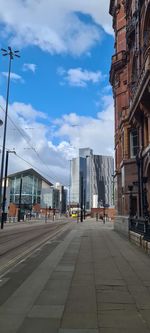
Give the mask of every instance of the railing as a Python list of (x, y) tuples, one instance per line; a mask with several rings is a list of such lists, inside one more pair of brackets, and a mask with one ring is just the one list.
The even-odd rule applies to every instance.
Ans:
[(127, 57), (127, 52), (124, 50), (121, 51), (117, 53), (112, 56), (112, 64), (116, 64), (114, 63), (121, 61), (126, 61)]
[(145, 237), (144, 238), (144, 239), (150, 241), (150, 218), (149, 216), (144, 219), (130, 218), (129, 219), (129, 230), (137, 233)]

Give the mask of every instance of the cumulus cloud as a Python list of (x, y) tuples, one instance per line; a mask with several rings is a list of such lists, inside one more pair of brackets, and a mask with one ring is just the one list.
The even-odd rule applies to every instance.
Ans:
[(33, 71), (31, 72), (35, 73), (37, 65), (36, 67), (36, 64), (30, 63), (24, 63), (23, 67), (23, 71)]
[[(9, 105), (8, 110), (8, 120), (7, 133), (6, 148), (12, 150), (14, 147), (17, 154), (15, 158), (10, 156), (9, 168), (8, 173), (12, 173), (32, 167), (36, 170), (38, 170), (41, 174), (54, 183), (54, 182), (59, 181), (63, 183), (68, 183), (66, 175), (66, 160), (60, 152), (55, 151), (49, 147), (48, 140), (53, 140), (47, 118), (46, 125), (44, 125), (42, 120), (45, 116), (41, 111), (36, 110), (30, 105), (22, 103), (15, 102)], [(4, 122), (5, 108), (6, 102), (4, 98), (0, 95), (0, 117)], [(2, 146), (3, 130), (4, 130), (3, 125), (0, 129), (0, 146)], [(11, 159), (13, 159), (13, 163), (11, 163)]]
[(111, 18), (108, 12), (109, 6), (109, 0), (89, 0), (91, 1), (83, 0), (57, 0), (53, 1), (47, 0), (31, 0), (33, 1), (25, 0), (26, 1), (18, 0), (0, 0), (0, 6), (1, 10), (0, 15), (0, 22), (4, 28), (0, 32), (8, 37), (11, 44), (20, 47), (24, 47), (30, 45), (34, 45), (39, 47), (43, 50), (52, 54), (55, 53), (59, 54), (62, 53), (70, 53), (78, 56), (86, 52), (88, 53), (91, 47), (98, 41), (100, 41), (103, 29), (108, 33), (112, 35)]
[[(105, 95), (100, 103), (103, 103), (103, 108), (101, 112), (98, 112), (96, 117), (80, 116), (76, 114), (72, 113), (65, 115), (61, 116), (61, 121), (57, 119), (55, 123), (59, 125), (57, 130), (55, 130), (55, 135), (61, 138), (67, 137), (70, 143), (70, 147), (75, 147), (75, 154), (79, 148), (89, 147), (93, 149), (95, 154), (110, 155), (114, 155), (114, 111), (113, 98), (109, 95)], [(68, 154), (70, 157), (70, 150), (68, 150)], [(73, 123), (75, 119), (75, 124)], [(72, 156), (72, 150), (71, 153)]]
[[(78, 148), (91, 147), (95, 154), (113, 155), (114, 137), (114, 124), (113, 113), (114, 115), (113, 101), (112, 97), (107, 95), (102, 99), (103, 107), (102, 111), (97, 113), (96, 117), (80, 116), (75, 113), (65, 114), (55, 120), (50, 122), (49, 119), (44, 119), (45, 115), (42, 111), (35, 110), (32, 105), (16, 102), (9, 105), (8, 114), (7, 141), (5, 146), (9, 149), (15, 148), (17, 153), (23, 160), (17, 156), (9, 157), (13, 159), (13, 163), (9, 162), (9, 173), (10, 173), (26, 169), (32, 166), (52, 182), (59, 181), (66, 185), (69, 184), (69, 159), (78, 155)], [(0, 119), (4, 120), (4, 112), (2, 108), (5, 110), (5, 99), (0, 95)], [(0, 145), (2, 145), (3, 129), (3, 125), (0, 129), (1, 133), (0, 141)], [(10, 117), (13, 121), (13, 124), (10, 120)]]
[[(19, 75), (15, 73), (11, 72), (10, 75), (10, 79), (14, 82), (16, 82), (21, 81), (19, 82), (24, 83), (24, 79)], [(8, 78), (8, 72), (2, 72), (2, 75), (7, 78)]]
[(96, 83), (100, 81), (102, 77), (102, 75), (100, 71), (96, 71), (96, 72), (85, 70), (81, 68), (72, 68), (67, 71), (63, 69), (65, 68), (60, 67), (57, 72), (62, 78), (63, 76), (63, 80), (64, 84), (66, 82), (70, 85), (72, 86), (85, 87), (87, 86), (87, 83)]

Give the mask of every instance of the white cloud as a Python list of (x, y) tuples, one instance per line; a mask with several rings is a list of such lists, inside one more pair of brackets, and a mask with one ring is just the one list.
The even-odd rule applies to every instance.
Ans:
[[(21, 81), (19, 82), (23, 83), (24, 83), (24, 82), (23, 78), (19, 75), (15, 73), (11, 72), (10, 75), (10, 79), (15, 82)], [(8, 72), (2, 72), (2, 75), (7, 78), (8, 78)]]
[[(111, 19), (109, 12), (109, 0), (60, 0), (51, 1), (49, 0), (31, 0), (33, 1), (25, 0), (26, 1), (18, 0), (0, 0), (0, 6), (1, 10), (0, 15), (0, 22), (5, 27), (0, 33), (9, 37), (9, 40), (12, 46), (24, 47), (30, 45), (34, 45), (40, 47), (41, 49), (50, 53), (70, 53), (74, 55), (79, 55), (83, 53), (88, 53), (90, 49), (96, 42), (100, 41), (102, 32), (101, 27), (108, 33), (112, 34)], [(83, 20), (84, 15), (90, 18), (89, 20)]]
[[(52, 149), (49, 145), (48, 141), (53, 140), (53, 134), (50, 127), (47, 119), (46, 124), (47, 125), (43, 124), (43, 120), (46, 116), (43, 112), (36, 110), (30, 105), (17, 102), (13, 102), (15, 103), (9, 104), (8, 111), (8, 118), (7, 133), (6, 148), (12, 150), (14, 147), (16, 152), (23, 160), (18, 158), (17, 156), (10, 156), (9, 167), (8, 173), (11, 173), (26, 169), (27, 169), (33, 166), (36, 170), (48, 179), (53, 182), (59, 181), (65, 184), (68, 184), (68, 179), (66, 159), (64, 156), (63, 152)], [(4, 98), (0, 95), (0, 119), (4, 120), (4, 113), (6, 102)], [(2, 146), (2, 142), (4, 126), (1, 127), (0, 142), (0, 146)], [(13, 123), (9, 120), (12, 119)], [(29, 164), (25, 162), (26, 160)], [(53, 123), (52, 128), (53, 130)], [(19, 130), (18, 132), (17, 127)]]
[(102, 79), (102, 75), (100, 71), (94, 72), (82, 69), (83, 68), (72, 68), (67, 71), (66, 71), (61, 67), (59, 68), (58, 69), (58, 74), (63, 77), (63, 82), (68, 82), (70, 86), (86, 87), (89, 82), (93, 83), (97, 83), (98, 82)]
[(35, 73), (37, 65), (32, 63), (25, 63), (23, 66), (23, 71), (33, 71), (31, 72)]
[[(58, 129), (54, 134), (60, 138), (66, 137), (70, 143), (70, 147), (75, 147), (75, 152), (80, 148), (89, 147), (93, 149), (95, 154), (110, 155), (114, 155), (114, 108), (113, 101), (112, 97), (108, 95), (109, 96), (104, 96), (103, 102), (104, 107), (102, 111), (97, 113), (97, 117), (79, 116), (76, 114), (72, 114), (62, 116), (61, 121), (59, 119), (59, 125)], [(70, 152), (68, 149), (68, 157), (70, 156)], [(75, 123), (76, 126), (74, 126), (74, 119)], [(58, 120), (55, 121), (58, 123)], [(72, 156), (72, 150), (71, 153)]]
[[(96, 117), (79, 116), (75, 113), (66, 114), (50, 123), (48, 119), (46, 119), (46, 123), (43, 124), (43, 120), (45, 116), (42, 111), (35, 110), (31, 105), (15, 102), (9, 105), (8, 112), (8, 116), (7, 139), (6, 146), (9, 150), (15, 148), (17, 154), (30, 163), (34, 168), (38, 167), (40, 173), (53, 182), (59, 181), (66, 185), (69, 183), (69, 159), (78, 154), (78, 149), (81, 147), (89, 147), (93, 149), (95, 154), (113, 155), (114, 137), (114, 122), (113, 118), (114, 110), (112, 97), (108, 96), (104, 96), (103, 103), (104, 107), (102, 111), (98, 113)], [(29, 168), (31, 166), (17, 157), (10, 157), (9, 170), (8, 172), (10, 173)], [(5, 110), (5, 99), (0, 95), (0, 119), (4, 120), (4, 113), (1, 109), (2, 106)], [(2, 145), (2, 139), (3, 135), (1, 132), (0, 145)], [(15, 125), (21, 130), (18, 132)], [(10, 117), (13, 121), (13, 125), (10, 121)], [(0, 130), (3, 131), (3, 125)], [(13, 159), (13, 163), (11, 163), (11, 159)]]

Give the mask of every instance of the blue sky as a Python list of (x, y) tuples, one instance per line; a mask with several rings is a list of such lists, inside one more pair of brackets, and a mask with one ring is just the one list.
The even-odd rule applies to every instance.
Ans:
[[(82, 4), (77, 0), (56, 0), (52, 5), (51, 1), (39, 0), (26, 1), (20, 0), (0, 0), (2, 11), (0, 15), (0, 47), (7, 48), (8, 44), (14, 49), (19, 49), (21, 58), (15, 58), (12, 63), (9, 105), (9, 115), (7, 133), (7, 148), (15, 148), (18, 156), (11, 156), (12, 162), (9, 166), (9, 172), (14, 172), (34, 166), (52, 181), (59, 181), (67, 185), (68, 181), (68, 175), (69, 159), (77, 155), (78, 148), (90, 146), (96, 154), (113, 155), (113, 104), (111, 88), (109, 84), (109, 73), (114, 42), (111, 25), (111, 18), (108, 12), (109, 0), (82, 0)], [(3, 120), (4, 114), (6, 91), (8, 64), (8, 59), (1, 56), (0, 67), (0, 116)], [(1, 145), (3, 135), (1, 126)]]

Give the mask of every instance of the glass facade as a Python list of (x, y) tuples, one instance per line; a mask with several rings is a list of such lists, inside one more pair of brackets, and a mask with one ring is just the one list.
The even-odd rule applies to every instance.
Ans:
[(113, 198), (113, 177), (112, 179), (114, 172), (114, 161), (112, 157), (111, 156), (93, 155), (93, 171), (92, 169), (93, 175), (93, 195), (97, 195), (98, 199), (98, 207), (105, 205), (111, 207), (114, 205)]
[(103, 206), (101, 205), (113, 206), (113, 183), (112, 176), (114, 172), (114, 161), (112, 156), (93, 155), (93, 151), (89, 148), (85, 148), (79, 149), (79, 157), (73, 159), (71, 165), (71, 203), (81, 203), (81, 178), (83, 182), (84, 199), (85, 201), (85, 207), (87, 210), (93, 208), (93, 200), (97, 200), (98, 207)]
[[(29, 209), (31, 205), (32, 208), (32, 205), (39, 203), (40, 205), (41, 201), (41, 195), (42, 183), (42, 179), (39, 178), (35, 175), (30, 174), (26, 175), (22, 174), (23, 175), (19, 174), (19, 175), (13, 177), (13, 175), (10, 179), (10, 202), (14, 203), (15, 204), (19, 204), (20, 192), (21, 190), (21, 204), (23, 205), (27, 205)], [(22, 180), (22, 189), (21, 186), (21, 178)]]

